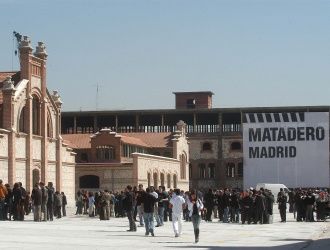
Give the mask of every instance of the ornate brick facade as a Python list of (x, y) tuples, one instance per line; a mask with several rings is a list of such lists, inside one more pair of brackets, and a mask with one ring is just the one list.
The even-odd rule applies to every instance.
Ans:
[[(53, 182), (57, 190), (62, 191), (68, 194), (68, 200), (74, 199), (73, 193), (74, 187), (74, 154), (68, 147), (64, 145), (60, 133), (61, 101), (56, 91), (52, 94), (49, 93), (46, 86), (46, 70), (47, 54), (43, 43), (39, 42), (34, 53), (29, 38), (25, 36), (19, 42), (20, 71), (16, 72), (0, 72), (0, 178), (12, 185), (16, 182), (21, 182), (30, 192), (34, 183), (39, 181), (48, 182)], [(62, 181), (65, 172), (66, 184)]]

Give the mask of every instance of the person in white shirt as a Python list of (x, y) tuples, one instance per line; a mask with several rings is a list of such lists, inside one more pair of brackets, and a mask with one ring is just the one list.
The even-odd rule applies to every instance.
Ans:
[(194, 230), (195, 239), (195, 243), (197, 243), (199, 240), (199, 226), (201, 219), (201, 211), (204, 207), (202, 202), (200, 199), (199, 200), (195, 191), (192, 191), (189, 198), (187, 203), (189, 212), (189, 217), (190, 215), (193, 224)]
[(179, 237), (180, 234), (181, 236), (182, 230), (182, 213), (185, 206), (185, 200), (181, 195), (180, 197), (180, 192), (179, 188), (174, 190), (175, 194), (171, 199), (170, 202), (170, 206), (172, 209), (172, 222), (175, 235), (175, 237)]

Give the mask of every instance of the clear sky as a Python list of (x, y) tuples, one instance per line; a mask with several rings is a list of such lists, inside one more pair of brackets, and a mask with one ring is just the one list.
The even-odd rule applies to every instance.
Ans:
[[(59, 90), (64, 104), (63, 110), (96, 110), (131, 109), (159, 109), (174, 108), (174, 98), (173, 91), (214, 91), (213, 107), (278, 106), (307, 105), (330, 105), (330, 0), (199, 0), (28, 0), (0, 0), (0, 71), (12, 70), (13, 39), (12, 34), (13, 30), (31, 37), (34, 48), (38, 41), (44, 41), (47, 47), (48, 57), (47, 81), (49, 90)], [(14, 57), (14, 70), (18, 69), (18, 58)], [(100, 84), (97, 103), (96, 84)]]

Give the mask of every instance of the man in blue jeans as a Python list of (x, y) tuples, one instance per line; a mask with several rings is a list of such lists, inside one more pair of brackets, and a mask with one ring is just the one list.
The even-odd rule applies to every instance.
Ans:
[(164, 218), (164, 211), (165, 209), (164, 204), (167, 200), (168, 202), (168, 196), (164, 189), (164, 187), (160, 186), (159, 185), (158, 202), (158, 215), (157, 226), (163, 226)]
[(146, 188), (146, 193), (143, 195), (142, 202), (144, 210), (143, 213), (144, 220), (146, 232), (145, 235), (148, 236), (150, 232), (153, 237), (154, 235), (154, 211), (154, 206), (157, 201), (157, 199), (151, 193), (149, 188)]

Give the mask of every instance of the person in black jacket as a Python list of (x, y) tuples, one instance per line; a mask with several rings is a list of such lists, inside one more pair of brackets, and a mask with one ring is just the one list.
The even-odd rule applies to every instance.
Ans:
[(283, 188), (280, 188), (280, 192), (279, 192), (277, 197), (278, 206), (280, 213), (281, 218), (281, 222), (286, 222), (286, 213), (287, 203), (286, 205), (287, 201), (287, 197), (283, 190)]
[(209, 189), (204, 198), (205, 206), (207, 210), (206, 212), (206, 216), (205, 220), (211, 222), (212, 220), (211, 218), (213, 210), (214, 204), (214, 197), (213, 190), (211, 189)]
[(21, 199), (22, 199), (22, 193), (20, 187), (18, 183), (15, 183), (13, 189), (13, 219), (16, 220), (21, 220), (19, 211)]
[(62, 198), (62, 213), (64, 218), (66, 215), (66, 211), (67, 199), (65, 194), (63, 193), (65, 192), (61, 192)]
[(130, 232), (135, 231), (136, 231), (136, 225), (134, 219), (134, 212), (133, 208), (134, 200), (134, 195), (132, 191), (132, 187), (129, 185), (128, 185), (125, 190), (125, 196), (123, 200), (123, 207), (127, 214), (127, 215), (129, 222), (129, 230), (126, 230)]
[(274, 196), (271, 191), (266, 189), (263, 194), (264, 194), (266, 201), (266, 207), (265, 220), (264, 218), (265, 224), (271, 224), (273, 221), (273, 206), (274, 200), (275, 202)]
[(5, 201), (4, 214), (6, 220), (11, 220), (12, 215), (13, 199), (13, 194), (9, 184), (5, 184), (6, 190), (7, 188), (7, 193), (5, 197)]
[(54, 197), (55, 191), (52, 182), (48, 182), (48, 193), (47, 210), (47, 220), (53, 221), (54, 211)]
[(41, 221), (41, 214), (42, 196), (42, 191), (39, 186), (39, 184), (35, 184), (34, 188), (33, 188), (31, 197), (33, 205), (34, 210), (34, 221), (39, 222)]
[(241, 220), (244, 225), (247, 220), (248, 224), (250, 224), (252, 220), (251, 214), (250, 210), (251, 210), (253, 206), (253, 202), (252, 195), (248, 192), (243, 192), (241, 196), (240, 202), (241, 212)]

